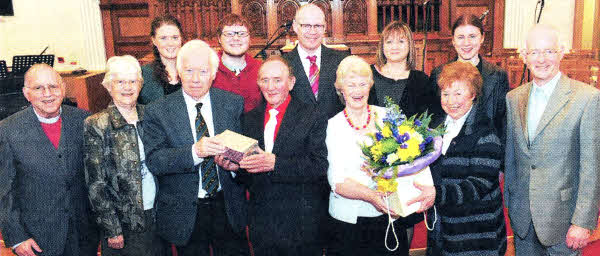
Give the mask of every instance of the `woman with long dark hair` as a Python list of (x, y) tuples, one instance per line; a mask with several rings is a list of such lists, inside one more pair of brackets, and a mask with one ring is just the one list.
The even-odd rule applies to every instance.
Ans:
[(182, 45), (182, 28), (180, 22), (175, 18), (171, 16), (159, 16), (154, 19), (151, 24), (151, 30), (150, 34), (153, 47), (154, 61), (146, 65), (142, 66), (142, 73), (144, 81), (144, 85), (138, 99), (139, 104), (147, 104), (173, 92), (177, 90), (181, 87), (176, 68), (176, 60), (177, 54)]

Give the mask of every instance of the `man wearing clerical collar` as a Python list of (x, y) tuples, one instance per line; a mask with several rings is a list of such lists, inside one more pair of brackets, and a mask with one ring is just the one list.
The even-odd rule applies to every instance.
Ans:
[(242, 17), (236, 14), (231, 14), (224, 17), (220, 22), (217, 30), (218, 40), (222, 48), (218, 54), (221, 60), (213, 85), (215, 87), (238, 94), (244, 98), (244, 112), (248, 112), (259, 104), (261, 100), (261, 95), (256, 82), (260, 61), (255, 59), (248, 53), (251, 37), (249, 29), (250, 27), (247, 21)]
[(61, 106), (65, 93), (65, 85), (59, 74), (51, 67), (45, 64), (35, 64), (25, 74), (23, 94), (32, 105), (0, 122), (0, 188), (0, 230), (7, 246), (11, 247), (17, 255), (31, 255), (43, 253), (43, 255), (95, 255), (99, 239), (97, 229), (90, 217), (90, 210), (84, 176), (82, 151), (83, 141), (83, 122), (89, 113), (69, 106)]

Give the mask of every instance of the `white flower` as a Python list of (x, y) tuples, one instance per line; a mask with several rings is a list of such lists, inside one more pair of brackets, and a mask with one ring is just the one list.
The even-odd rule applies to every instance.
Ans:
[(419, 144), (423, 142), (424, 140), (421, 134), (417, 132), (414, 132), (410, 134), (411, 138), (416, 140)]
[(386, 162), (391, 165), (392, 164), (399, 159), (397, 155), (395, 153), (391, 153), (389, 154), (388, 154), (386, 158)]

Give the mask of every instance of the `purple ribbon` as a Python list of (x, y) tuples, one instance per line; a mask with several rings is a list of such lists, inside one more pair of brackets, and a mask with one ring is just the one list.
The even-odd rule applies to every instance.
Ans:
[(441, 155), (442, 147), (442, 137), (438, 136), (433, 139), (433, 143), (434, 151), (431, 152), (423, 156), (416, 159), (411, 163), (406, 164), (397, 166), (398, 170), (397, 176), (400, 177), (414, 174), (418, 172), (432, 163)]

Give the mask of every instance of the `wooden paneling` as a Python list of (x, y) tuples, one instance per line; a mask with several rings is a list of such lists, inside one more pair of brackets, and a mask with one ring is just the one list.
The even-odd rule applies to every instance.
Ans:
[(367, 28), (368, 24), (367, 15), (367, 6), (364, 0), (346, 0), (343, 4), (343, 13), (344, 35), (362, 35), (367, 36)]
[[(105, 34), (106, 48), (107, 57), (119, 55), (129, 54), (139, 58), (143, 56), (151, 50), (150, 45), (149, 29), (151, 20), (148, 10), (148, 3), (137, 1), (139, 2), (121, 0), (111, 1), (107, 0), (100, 4), (102, 15)], [(109, 32), (106, 28), (110, 28)]]
[(265, 1), (255, 0), (241, 0), (241, 15), (246, 18), (250, 25), (250, 29), (252, 38), (266, 38), (268, 33), (267, 26), (267, 9)]

